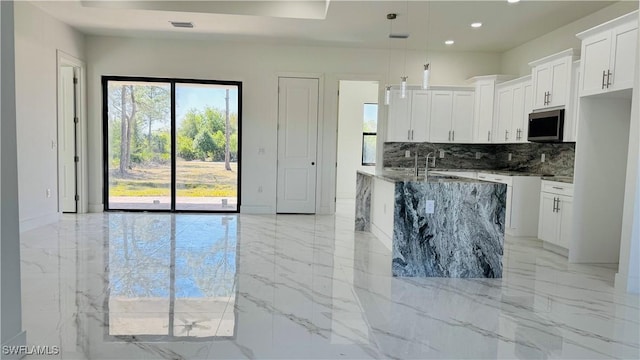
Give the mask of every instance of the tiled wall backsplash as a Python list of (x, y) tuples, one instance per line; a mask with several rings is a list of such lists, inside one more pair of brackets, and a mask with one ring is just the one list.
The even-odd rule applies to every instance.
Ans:
[[(419, 156), (418, 161), (420, 168), (424, 167), (426, 155), (431, 152), (437, 154), (436, 167), (450, 169), (485, 169), (519, 171), (560, 176), (573, 176), (575, 153), (575, 143), (534, 143), (512, 144), (461, 144), (439, 143), (412, 143), (397, 142), (384, 144), (383, 167), (388, 168), (414, 168), (415, 150)], [(410, 151), (410, 158), (405, 157), (405, 151)], [(545, 153), (545, 162), (541, 161), (541, 155)], [(444, 151), (444, 158), (439, 157), (440, 151)], [(511, 153), (511, 160), (508, 159)]]

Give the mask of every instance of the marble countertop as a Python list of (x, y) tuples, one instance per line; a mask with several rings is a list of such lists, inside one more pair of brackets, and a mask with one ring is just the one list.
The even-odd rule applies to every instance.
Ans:
[(505, 170), (497, 170), (475, 169), (442, 169), (434, 168), (429, 171), (449, 172), (447, 171), (460, 172), (477, 172), (494, 174), (498, 175), (513, 176), (522, 176), (541, 177), (545, 176), (554, 177), (550, 174), (542, 174), (529, 172), (525, 172)]
[[(384, 180), (392, 182), (425, 182), (425, 178), (423, 174), (416, 177), (415, 173), (411, 173), (405, 170), (386, 170), (380, 171), (370, 170), (358, 170), (359, 173), (372, 176)], [(452, 175), (429, 174), (427, 178), (426, 182), (444, 182), (467, 183), (471, 183), (486, 182), (482, 180), (463, 178)]]
[(567, 176), (543, 176), (542, 179), (543, 180), (558, 182), (565, 183), (573, 184), (573, 177)]

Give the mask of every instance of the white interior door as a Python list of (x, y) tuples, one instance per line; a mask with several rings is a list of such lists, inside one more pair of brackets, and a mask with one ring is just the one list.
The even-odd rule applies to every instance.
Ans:
[(279, 78), (278, 131), (278, 171), (276, 212), (281, 213), (315, 213), (316, 203), (316, 166), (319, 80), (308, 78)]
[(76, 125), (75, 121), (76, 115), (76, 94), (74, 81), (75, 73), (75, 69), (70, 66), (62, 66), (59, 70), (59, 94), (58, 139), (59, 173), (59, 192), (60, 210), (63, 212), (77, 212), (76, 189), (76, 164), (75, 160), (76, 152), (76, 135), (75, 130)]

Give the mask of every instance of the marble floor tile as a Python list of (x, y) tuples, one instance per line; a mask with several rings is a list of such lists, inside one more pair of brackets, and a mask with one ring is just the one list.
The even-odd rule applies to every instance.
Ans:
[(338, 202), (336, 216), (284, 215), (279, 216), (124, 213), (65, 215), (59, 223), (22, 233), (22, 271), (23, 323), (29, 345), (61, 346), (61, 355), (30, 356), (26, 359), (357, 359), (374, 358), (405, 359), (480, 358), (537, 359), (558, 358), (586, 359), (640, 358), (640, 308), (638, 296), (616, 292), (613, 287), (615, 268), (567, 263), (567, 259), (542, 249), (539, 241), (507, 237), (504, 246), (503, 279), (394, 278), (391, 273), (391, 252), (370, 233), (353, 231), (355, 202)]

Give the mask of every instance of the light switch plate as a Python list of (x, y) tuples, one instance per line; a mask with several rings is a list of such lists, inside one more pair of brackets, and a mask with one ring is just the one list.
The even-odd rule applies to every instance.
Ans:
[(541, 156), (541, 162), (545, 162), (546, 158), (546, 156), (547, 155), (543, 154)]
[(476, 152), (475, 154), (475, 158), (478, 159), (482, 158), (481, 157), (481, 153), (480, 152)]
[(444, 150), (440, 150), (439, 152), (439, 156), (440, 158), (444, 158), (445, 154)]
[(411, 157), (411, 152), (408, 150), (406, 150), (405, 153), (405, 158), (407, 158)]
[(427, 214), (433, 214), (435, 209), (435, 201), (433, 200), (426, 200), (425, 206), (425, 210)]
[(508, 153), (508, 161), (511, 161), (512, 159), (512, 153)]

